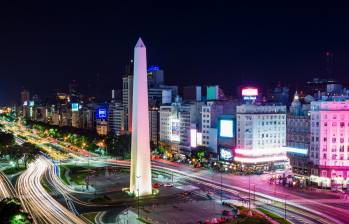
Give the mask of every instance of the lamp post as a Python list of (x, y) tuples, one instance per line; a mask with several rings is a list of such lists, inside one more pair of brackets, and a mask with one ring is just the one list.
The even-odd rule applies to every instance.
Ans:
[(220, 197), (221, 203), (222, 205), (222, 192), (223, 194), (222, 187), (222, 172), (224, 171), (220, 171), (220, 176), (221, 184), (220, 191), (221, 189), (220, 193)]
[(251, 212), (251, 197), (250, 184), (250, 174), (248, 180), (249, 178), (249, 212)]
[(285, 202), (284, 206), (285, 204), (284, 211), (284, 218), (286, 221), (287, 211), (287, 195), (285, 195)]

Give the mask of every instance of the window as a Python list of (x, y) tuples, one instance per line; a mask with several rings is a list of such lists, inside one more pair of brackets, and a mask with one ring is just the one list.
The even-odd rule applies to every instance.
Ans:
[(325, 142), (327, 142), (327, 137), (324, 137), (323, 140)]
[(342, 129), (345, 125), (345, 123), (344, 122), (340, 122), (340, 126)]
[(340, 138), (340, 143), (344, 143), (344, 138)]
[(325, 152), (323, 155), (323, 159), (327, 159), (327, 154)]
[(336, 138), (332, 138), (332, 143), (336, 143)]
[(339, 149), (340, 152), (344, 152), (344, 145), (341, 145)]
[(327, 127), (327, 122), (324, 122), (324, 126)]
[(337, 125), (337, 123), (336, 122), (332, 122), (332, 127), (336, 127)]
[(332, 160), (336, 160), (337, 155), (335, 154), (332, 155)]

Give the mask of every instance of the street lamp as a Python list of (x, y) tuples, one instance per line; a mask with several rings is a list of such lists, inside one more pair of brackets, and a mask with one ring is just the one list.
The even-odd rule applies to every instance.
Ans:
[(285, 201), (284, 214), (284, 218), (286, 221), (287, 207), (287, 195), (285, 195)]

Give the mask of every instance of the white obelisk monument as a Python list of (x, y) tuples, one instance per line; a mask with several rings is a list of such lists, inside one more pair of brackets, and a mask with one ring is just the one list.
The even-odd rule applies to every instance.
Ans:
[(143, 196), (152, 194), (151, 169), (150, 147), (149, 126), (148, 96), (147, 73), (147, 67), (146, 48), (141, 38), (140, 37), (134, 49), (134, 66), (133, 89), (132, 123), (131, 159), (130, 190), (135, 196)]

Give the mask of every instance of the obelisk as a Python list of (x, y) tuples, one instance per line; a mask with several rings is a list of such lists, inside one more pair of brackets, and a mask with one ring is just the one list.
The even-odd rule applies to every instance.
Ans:
[(147, 69), (146, 48), (141, 38), (140, 37), (134, 49), (134, 66), (133, 89), (132, 123), (131, 161), (130, 182), (130, 190), (136, 197), (148, 195), (152, 194), (151, 171), (150, 146), (149, 127), (148, 95), (147, 74)]

